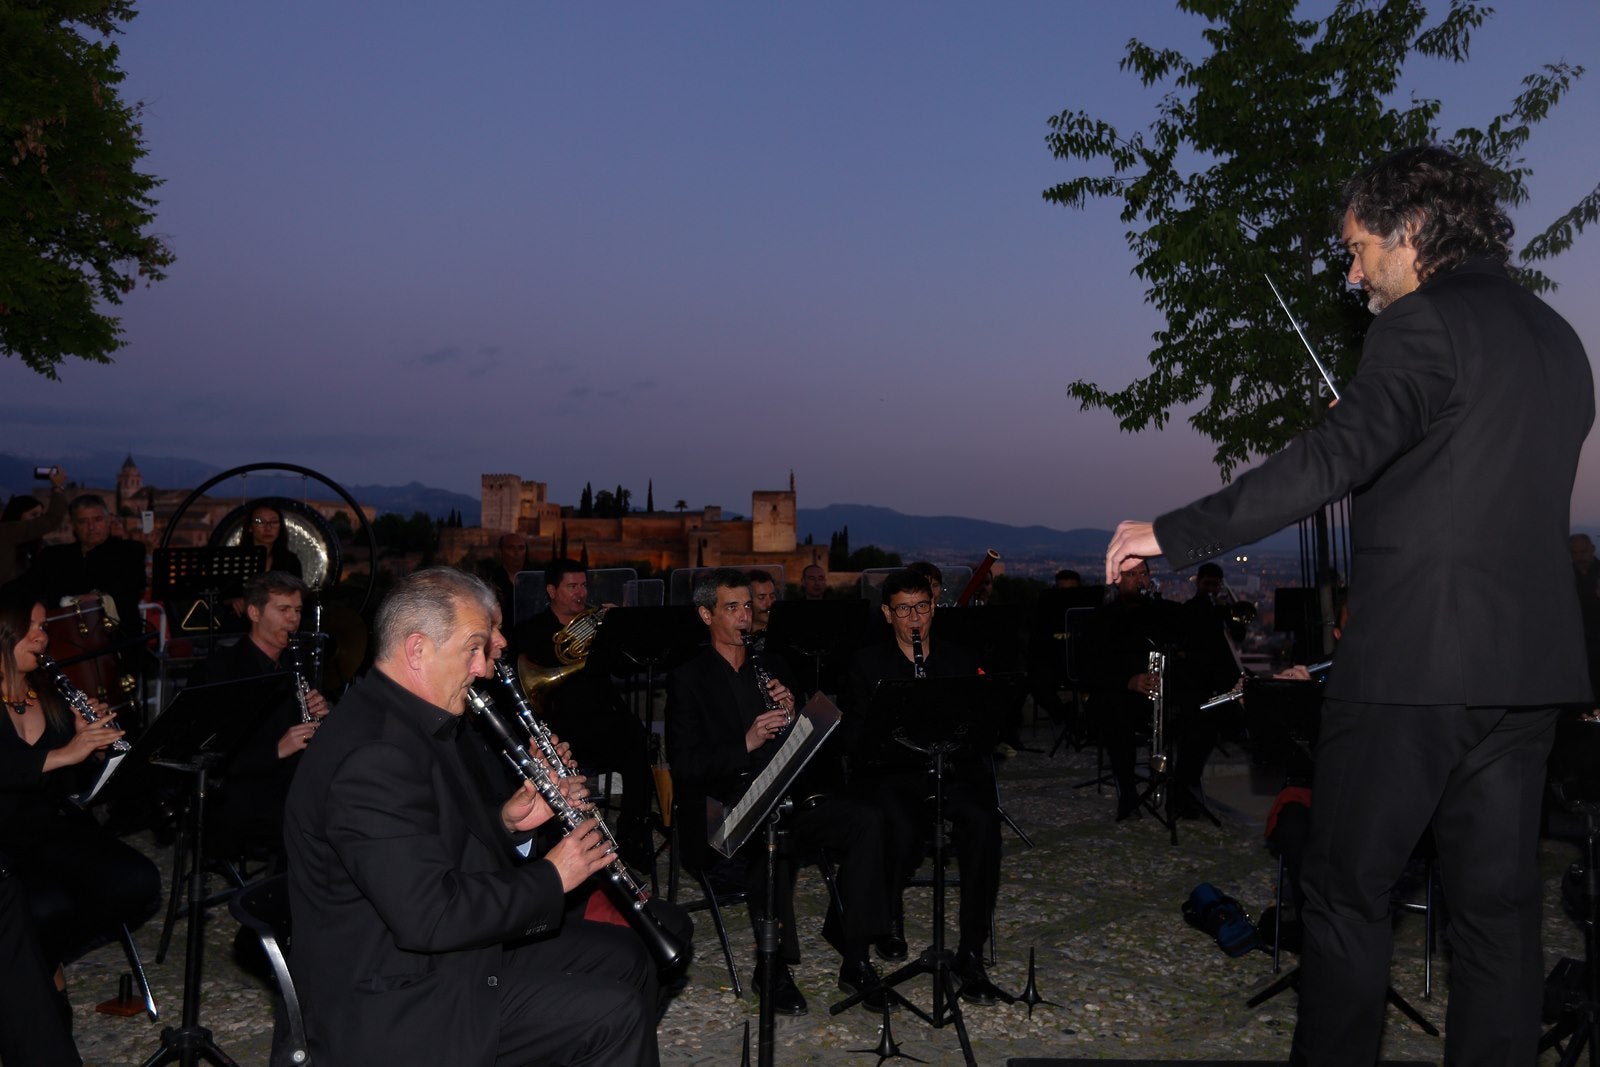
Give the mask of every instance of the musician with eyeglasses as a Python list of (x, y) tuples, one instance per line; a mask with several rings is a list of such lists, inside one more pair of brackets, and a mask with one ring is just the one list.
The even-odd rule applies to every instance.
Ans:
[[(569, 743), (589, 768), (617, 771), (623, 781), (621, 808), (615, 829), (625, 859), (636, 868), (648, 870), (655, 860), (650, 804), (655, 788), (648, 752), (647, 736), (639, 718), (627, 707), (613, 682), (606, 664), (590, 661), (580, 671), (557, 684), (543, 699), (543, 715), (553, 731)], [(556, 648), (557, 634), (590, 609), (587, 569), (580, 563), (564, 558), (545, 563), (544, 578), (549, 607), (509, 632), (511, 661), (523, 657), (540, 668), (562, 667)]]
[[(980, 673), (977, 659), (955, 642), (932, 636), (937, 603), (927, 577), (907, 568), (890, 574), (881, 586), (883, 616), (891, 628), (888, 639), (860, 650), (854, 659), (844, 708), (850, 725), (852, 785), (884, 812), (892, 861), (889, 873), (892, 931), (874, 943), (880, 958), (901, 961), (908, 955), (904, 931), (904, 888), (928, 851), (933, 784), (926, 756), (891, 741), (869, 743), (859, 726), (879, 682), (898, 679), (971, 677)], [(957, 956), (954, 965), (964, 1001), (990, 1006), (1003, 996), (987, 977), (984, 957), (998, 895), (1001, 859), (1000, 823), (993, 770), (987, 751), (963, 747), (950, 754), (945, 763), (943, 816), (950, 822), (960, 885)]]
[(374, 627), (376, 658), (373, 669), (350, 690), (307, 752), (291, 789), (286, 817), (290, 902), (295, 924), (293, 967), (304, 1010), (310, 1061), (319, 1064), (492, 1064), (656, 1065), (654, 966), (635, 934), (621, 926), (564, 920), (565, 896), (612, 861), (591, 819), (582, 821), (539, 858), (524, 861), (515, 850), (554, 815), (531, 783), (490, 798), (460, 739), (468, 688), (489, 673), (496, 597), (479, 578), (442, 566), (400, 578), (379, 608)]
[[(668, 753), (678, 799), (675, 806), (683, 862), (693, 871), (707, 867), (705, 797), (732, 805), (777, 753), (796, 717), (795, 677), (780, 656), (763, 653), (761, 667), (772, 677), (768, 687), (759, 685), (757, 666), (744, 641), (753, 614), (746, 572), (721, 567), (703, 576), (693, 590), (695, 607), (708, 632), (709, 643), (696, 657), (673, 669), (665, 717)], [(838, 869), (837, 884), (844, 914), (831, 901), (822, 935), (842, 956), (838, 988), (849, 993), (866, 992), (868, 1010), (881, 1011), (880, 979), (868, 956), (870, 944), (889, 930), (885, 826), (877, 808), (841, 790), (832, 738), (815, 756), (792, 796), (799, 803), (783, 823), (799, 854), (812, 855), (825, 848)], [(774, 908), (782, 925), (782, 960), (773, 976), (773, 1007), (779, 1014), (802, 1015), (809, 1009), (788, 968), (800, 958), (793, 909), (793, 877), (779, 880)], [(765, 839), (757, 833), (737, 855), (748, 892), (753, 926), (765, 912)], [(763, 974), (753, 983), (759, 991)]]

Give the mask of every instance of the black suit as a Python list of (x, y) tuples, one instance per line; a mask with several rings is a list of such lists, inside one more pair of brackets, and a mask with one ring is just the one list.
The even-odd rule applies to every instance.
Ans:
[(1353, 490), (1350, 612), (1323, 708), (1306, 870), (1305, 953), (1297, 1056), (1308, 1062), (1371, 1063), (1376, 1053), (1389, 955), (1388, 889), (1431, 817), (1452, 909), (1454, 946), (1446, 1060), (1455, 1063), (1532, 1062), (1542, 976), (1538, 931), (1537, 821), (1555, 705), (1587, 700), (1587, 679), (1567, 545), (1569, 501), (1580, 449), (1593, 418), (1593, 379), (1581, 342), (1564, 321), (1490, 260), (1474, 259), (1432, 278), (1382, 311), (1369, 330), (1359, 371), (1324, 422), (1217, 494), (1156, 520), (1156, 536), (1169, 559), (1182, 566), (1256, 539)]
[(351, 690), (306, 751), (290, 792), (285, 822), (295, 943), (292, 964), (303, 1003), (311, 1056), (317, 1064), (430, 1063), (477, 1064), (655, 1064), (653, 967), (632, 930), (595, 923), (562, 923), (563, 895), (557, 869), (544, 860), (518, 864), (496, 809), (486, 803), (455, 739), (460, 720), (411, 694), (375, 669)]

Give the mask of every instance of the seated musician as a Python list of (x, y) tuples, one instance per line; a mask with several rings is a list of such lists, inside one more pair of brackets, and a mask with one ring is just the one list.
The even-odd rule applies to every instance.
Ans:
[(752, 569), (748, 575), (752, 606), (752, 616), (750, 632), (758, 651), (764, 650), (773, 607), (781, 598), (780, 590), (771, 573), (761, 569)]
[[(291, 780), (302, 754), (330, 709), (325, 697), (313, 687), (306, 694), (303, 708), (292, 684), (286, 684), (283, 697), (257, 726), (219, 772), (221, 783), (207, 803), (217, 832), (216, 846), (225, 852), (253, 846), (265, 848), (275, 860), (282, 856), (282, 813)], [(190, 676), (190, 684), (228, 682), (269, 675), (308, 669), (286, 653), (302, 619), (304, 586), (300, 579), (282, 572), (270, 571), (246, 582), (244, 602), (249, 631), (232, 645), (215, 650)]]
[[(926, 678), (969, 677), (978, 674), (977, 660), (952, 641), (933, 642), (931, 631), (936, 609), (931, 587), (924, 576), (907, 568), (889, 575), (883, 584), (883, 614), (891, 629), (888, 640), (858, 651), (853, 667), (847, 707), (855, 744), (851, 753), (852, 784), (881, 808), (886, 818), (893, 856), (890, 935), (877, 941), (878, 955), (893, 961), (906, 958), (902, 891), (927, 851), (930, 831), (932, 784), (927, 758), (903, 746), (877, 738), (860, 727), (859, 717), (868, 711), (877, 682), (917, 676), (915, 635), (921, 640), (922, 666)], [(945, 764), (944, 815), (950, 822), (960, 880), (959, 939), (955, 966), (963, 999), (980, 1004), (994, 1004), (1000, 995), (987, 976), (983, 961), (998, 893), (1001, 854), (1000, 825), (992, 767), (987, 753), (965, 748), (953, 753)]]
[[(668, 753), (674, 776), (683, 862), (692, 870), (703, 868), (706, 850), (705, 796), (731, 806), (779, 750), (797, 708), (788, 665), (776, 656), (763, 656), (761, 665), (772, 677), (765, 690), (758, 684), (756, 664), (742, 640), (751, 620), (750, 592), (745, 572), (720, 567), (701, 577), (693, 592), (697, 613), (708, 628), (710, 643), (694, 658), (673, 669), (666, 715)], [(850, 993), (869, 992), (863, 1003), (876, 1012), (882, 1009), (879, 976), (867, 957), (871, 942), (889, 931), (884, 829), (881, 815), (873, 806), (836, 792), (809, 804), (799, 804), (783, 823), (801, 853), (826, 848), (837, 865), (843, 916), (831, 903), (822, 934), (843, 957), (838, 987)], [(799, 961), (790, 879), (780, 879), (774, 909), (783, 926), (782, 959), (772, 977), (774, 1011), (799, 1016), (807, 1012), (806, 1000), (795, 985), (787, 964)], [(753, 923), (765, 913), (765, 847), (759, 830), (741, 850)], [(825, 746), (807, 769), (823, 764), (829, 754)], [(754, 984), (760, 989), (764, 975), (758, 973)]]
[[(38, 673), (38, 658), (47, 648), (44, 605), (14, 594), (0, 604), (0, 691), (6, 705), (7, 726), (0, 726), (0, 851), (25, 887), (38, 940), (60, 991), (64, 989), (64, 974), (58, 967), (116, 936), (120, 925), (136, 928), (153, 914), (160, 902), (161, 876), (150, 860), (102, 828), (92, 816), (68, 799), (94, 782), (109, 746), (124, 735), (102, 702), (90, 701), (99, 719), (92, 726), (70, 708), (49, 678)], [(15, 1007), (6, 1003), (0, 1011), (9, 1014)]]
[(96, 593), (111, 598), (113, 604), (107, 607), (107, 617), (121, 620), (124, 629), (136, 633), (139, 627), (135, 617), (146, 584), (144, 544), (112, 535), (111, 516), (102, 498), (88, 493), (72, 500), (68, 510), (75, 543), (46, 546), (38, 552), (28, 576), (34, 595), (52, 609), (61, 603), (62, 598)]
[(1197, 569), (1195, 595), (1180, 606), (1182, 672), (1172, 694), (1178, 706), (1173, 709), (1174, 764), (1173, 777), (1179, 791), (1174, 797), (1176, 815), (1193, 816), (1203, 800), (1202, 780), (1204, 768), (1223, 730), (1224, 719), (1237, 717), (1234, 703), (1203, 710), (1200, 705), (1209, 697), (1225, 693), (1238, 683), (1244, 673), (1235, 642), (1244, 638), (1243, 623), (1236, 623), (1232, 609), (1236, 604), (1225, 582), (1222, 567), (1208, 561)]
[[(636, 868), (649, 869), (655, 860), (649, 801), (655, 789), (649, 763), (646, 733), (638, 717), (625, 706), (604, 665), (591, 663), (538, 698), (545, 721), (584, 759), (586, 767), (617, 771), (623, 783), (621, 810), (615, 831), (625, 859)], [(549, 607), (517, 627), (509, 634), (512, 658), (524, 657), (541, 668), (563, 666), (556, 652), (556, 639), (563, 629), (588, 610), (588, 580), (585, 568), (573, 560), (553, 560), (546, 564), (544, 573)]]
[(655, 981), (650, 960), (632, 931), (601, 923), (563, 922), (564, 895), (611, 862), (591, 819), (581, 823), (539, 859), (520, 863), (514, 849), (553, 812), (526, 783), (499, 802), (485, 802), (483, 784), (462, 752), (459, 735), (468, 687), (487, 673), (495, 595), (481, 580), (450, 568), (429, 568), (400, 578), (381, 605), (374, 625), (375, 667), (350, 690), (306, 752), (291, 788), (286, 814), (290, 901), (295, 927), (293, 966), (304, 1012), (310, 1061), (320, 1064), (532, 1064), (655, 1065), (658, 1061), (654, 1029)]
[(1152, 724), (1152, 694), (1156, 691), (1157, 677), (1148, 667), (1151, 651), (1168, 651), (1176, 645), (1179, 634), (1178, 607), (1155, 596), (1146, 562), (1122, 571), (1115, 588), (1115, 598), (1092, 613), (1085, 634), (1084, 674), (1090, 697), (1090, 713), (1098, 726), (1101, 744), (1105, 747), (1117, 790), (1117, 822), (1138, 815), (1139, 795), (1134, 770), (1138, 734)]
[(266, 570), (286, 573), (298, 578), (303, 578), (303, 565), (300, 559), (290, 547), (288, 533), (281, 510), (271, 504), (263, 502), (255, 505), (251, 510), (244, 540), (245, 545), (263, 548), (267, 552)]

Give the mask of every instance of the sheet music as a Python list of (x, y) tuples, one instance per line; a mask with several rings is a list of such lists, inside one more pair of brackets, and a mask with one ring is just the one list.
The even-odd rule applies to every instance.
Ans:
[(750, 823), (766, 814), (775, 801), (777, 792), (784, 791), (839, 721), (839, 712), (824, 695), (817, 693), (801, 712), (784, 741), (767, 765), (733, 806), (724, 810), (713, 800), (708, 800), (712, 815), (708, 822), (708, 843), (722, 855), (731, 856), (747, 836)]
[(117, 753), (110, 756), (92, 788), (83, 793), (75, 795), (71, 798), (78, 807), (86, 807), (93, 802), (102, 789), (108, 782), (124, 757), (126, 753)]

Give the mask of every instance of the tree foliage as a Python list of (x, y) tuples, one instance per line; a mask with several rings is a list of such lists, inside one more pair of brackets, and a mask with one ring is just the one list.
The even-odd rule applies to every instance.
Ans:
[(158, 281), (174, 257), (163, 241), (149, 232), (156, 203), (151, 194), (161, 182), (135, 168), (146, 154), (137, 105), (124, 102), (116, 89), (125, 76), (118, 66), (119, 50), (110, 38), (135, 16), (132, 0), (0, 0), (0, 197), (0, 348), (49, 378), (69, 356), (104, 363), (124, 343), (118, 318), (105, 312), (142, 279)]
[[(1084, 408), (1106, 408), (1130, 432), (1166, 426), (1173, 409), (1204, 401), (1188, 421), (1216, 445), (1214, 459), (1225, 478), (1251, 455), (1274, 452), (1317, 419), (1328, 397), (1301, 344), (1262, 276), (1271, 275), (1337, 381), (1353, 374), (1370, 316), (1343, 280), (1345, 265), (1334, 216), (1344, 181), (1367, 163), (1400, 147), (1432, 142), (1475, 155), (1496, 172), (1509, 205), (1525, 204), (1530, 171), (1521, 155), (1533, 128), (1563, 96), (1584, 68), (1556, 62), (1528, 76), (1509, 110), (1483, 126), (1445, 134), (1438, 128), (1439, 100), (1413, 98), (1404, 106), (1390, 105), (1410, 56), (1466, 63), (1471, 37), (1493, 10), (1472, 0), (1453, 0), (1447, 13), (1431, 26), (1421, 0), (1340, 0), (1323, 20), (1296, 18), (1296, 0), (1178, 0), (1178, 9), (1205, 18), (1208, 54), (1199, 61), (1131, 39), (1121, 65), (1147, 87), (1170, 84), (1148, 129), (1128, 135), (1079, 109), (1052, 116), (1047, 142), (1056, 158), (1111, 166), (1109, 173), (1084, 174), (1044, 191), (1049, 202), (1080, 209), (1091, 199), (1117, 200), (1147, 299), (1166, 318), (1148, 358), (1151, 371), (1115, 391), (1081, 379), (1069, 387)], [(1600, 185), (1520, 250), (1523, 264), (1560, 253), (1600, 212)], [(1521, 278), (1536, 290), (1550, 287), (1548, 278), (1524, 267)]]

